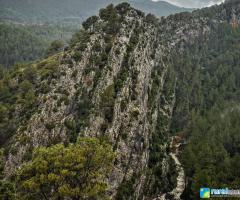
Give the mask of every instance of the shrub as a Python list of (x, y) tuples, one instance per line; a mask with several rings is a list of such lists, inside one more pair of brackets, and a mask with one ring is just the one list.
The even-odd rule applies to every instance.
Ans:
[(55, 128), (55, 124), (52, 122), (48, 122), (50, 123), (46, 123), (45, 126), (45, 127), (50, 131)]
[(101, 105), (100, 105), (103, 109), (103, 111), (105, 119), (107, 119), (108, 122), (112, 122), (113, 118), (114, 110), (115, 96), (116, 98), (115, 93), (114, 84), (113, 84), (109, 86), (108, 86), (105, 91), (101, 94)]
[(113, 107), (114, 105), (115, 97), (115, 93), (114, 84), (113, 84), (109, 86), (105, 89), (105, 90), (101, 95), (101, 107)]
[(152, 14), (148, 14), (146, 17), (146, 22), (151, 23), (155, 25), (159, 24), (158, 23), (158, 19)]
[(47, 50), (46, 54), (47, 56), (52, 55), (62, 50), (63, 50), (64, 44), (64, 42), (60, 40), (56, 40), (52, 42), (50, 46)]
[(131, 115), (131, 119), (137, 119), (140, 113), (138, 109), (136, 108), (132, 110)]
[(94, 24), (98, 21), (99, 18), (96, 16), (92, 16), (90, 17), (85, 21), (82, 23), (83, 28), (86, 30), (92, 27), (94, 28)]
[(99, 14), (100, 18), (105, 21), (109, 21), (107, 20), (111, 19), (112, 16), (116, 14), (116, 12), (114, 8), (113, 4), (108, 5), (104, 10), (104, 8), (102, 9), (100, 9)]
[(127, 12), (130, 8), (130, 4), (126, 2), (119, 4), (118, 4), (115, 8), (120, 15), (123, 15), (127, 13)]
[(75, 51), (72, 57), (73, 57), (73, 58), (76, 62), (81, 60), (82, 58), (82, 52), (78, 51)]
[(127, 105), (127, 101), (126, 100), (122, 100), (120, 106), (121, 111), (122, 113), (125, 109), (126, 111)]
[(66, 119), (64, 123), (66, 127), (70, 130), (75, 130), (76, 128), (76, 122), (73, 120)]
[(82, 29), (81, 30), (74, 34), (71, 40), (70, 41), (70, 46), (73, 47), (77, 44), (78, 44), (78, 45), (77, 49), (82, 51), (85, 50), (86, 46), (87, 48), (87, 44), (90, 40), (90, 36), (88, 32)]

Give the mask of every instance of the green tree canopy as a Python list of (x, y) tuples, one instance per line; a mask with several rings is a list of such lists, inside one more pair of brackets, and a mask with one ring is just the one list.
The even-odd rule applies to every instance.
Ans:
[(46, 54), (48, 55), (52, 55), (62, 50), (64, 46), (64, 42), (60, 40), (57, 40), (53, 41), (48, 49)]
[(106, 176), (111, 170), (113, 165), (114, 155), (111, 146), (96, 139), (88, 138), (80, 138), (76, 144), (71, 144), (66, 147), (62, 144), (59, 144), (48, 148), (44, 147), (38, 148), (34, 151), (32, 161), (22, 165), (22, 166), (17, 173), (18, 188), (21, 199), (65, 199), (82, 200), (106, 199), (105, 196), (106, 190), (108, 186), (106, 182)]

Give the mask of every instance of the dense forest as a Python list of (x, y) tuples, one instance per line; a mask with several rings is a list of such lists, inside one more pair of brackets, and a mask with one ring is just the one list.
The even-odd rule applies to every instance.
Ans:
[(239, 44), (240, 40), (240, 28), (233, 28), (228, 24), (223, 24), (213, 27), (213, 31), (209, 40), (205, 43), (204, 38), (194, 42), (194, 45), (190, 45), (176, 61), (177, 72), (182, 82), (177, 95), (179, 99), (175, 111), (174, 119), (172, 125), (173, 132), (183, 131), (181, 134), (187, 137), (187, 143), (181, 156), (187, 176), (188, 187), (185, 193), (185, 199), (198, 199), (199, 195), (199, 188), (205, 186), (212, 188), (221, 188), (228, 187), (237, 189), (239, 184), (239, 174), (237, 169), (240, 165), (239, 158), (240, 151), (239, 146), (240, 114), (239, 110), (240, 92), (240, 62), (239, 60), (240, 48)]
[(9, 68), (18, 62), (26, 62), (35, 60), (43, 57), (53, 41), (56, 40), (61, 40), (66, 43), (77, 28), (77, 27), (68, 26), (46, 25), (22, 25), (2, 22), (0, 24), (0, 63), (4, 66)]

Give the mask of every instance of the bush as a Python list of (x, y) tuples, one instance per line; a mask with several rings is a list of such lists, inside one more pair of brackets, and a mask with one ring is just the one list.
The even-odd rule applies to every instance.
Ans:
[(52, 42), (50, 46), (46, 52), (46, 54), (47, 56), (52, 55), (62, 50), (63, 50), (64, 44), (64, 42), (60, 40), (56, 40)]
[(105, 89), (105, 90), (101, 95), (101, 107), (112, 107), (114, 106), (115, 98), (115, 93), (114, 84), (113, 84), (109, 86)]
[(56, 78), (58, 75), (58, 69), (59, 63), (56, 57), (49, 57), (49, 58), (39, 63), (38, 64), (37, 66), (40, 71), (41, 80), (43, 80), (49, 78)]
[(126, 100), (122, 100), (120, 106), (121, 112), (125, 111), (127, 107), (127, 101)]
[(140, 113), (138, 109), (136, 108), (137, 109), (133, 109), (131, 113), (131, 119), (137, 119)]
[(113, 15), (116, 15), (116, 12), (114, 8), (113, 4), (108, 5), (104, 10), (104, 8), (102, 9), (100, 9), (99, 14), (100, 18), (105, 21), (106, 21), (110, 20)]
[(70, 46), (73, 47), (77, 44), (78, 44), (78, 45), (77, 49), (82, 51), (85, 50), (86, 46), (87, 48), (87, 44), (90, 40), (90, 36), (88, 32), (82, 29), (81, 30), (74, 34), (71, 40), (70, 41)]
[(72, 57), (73, 57), (73, 58), (76, 62), (81, 60), (82, 58), (82, 52), (78, 51), (75, 51)]
[(43, 94), (47, 94), (49, 91), (50, 93), (51, 87), (45, 82), (41, 84), (39, 89), (39, 93), (40, 92)]
[(104, 116), (105, 118), (108, 122), (112, 122), (113, 118), (114, 110), (115, 96), (116, 98), (115, 93), (114, 84), (109, 86), (108, 86), (105, 91), (101, 94), (101, 105), (100, 105), (103, 109)]
[(110, 123), (113, 121), (114, 109), (113, 107), (105, 107), (104, 110), (104, 118)]
[(82, 23), (83, 28), (86, 30), (92, 27), (94, 28), (94, 24), (98, 21), (99, 18), (96, 16), (92, 16), (90, 17), (85, 21)]
[(75, 130), (76, 128), (76, 122), (73, 120), (66, 119), (64, 123), (66, 127), (70, 130)]
[(52, 122), (48, 122), (50, 123), (45, 124), (45, 127), (50, 131), (55, 128), (55, 124)]
[(128, 10), (129, 12), (130, 8), (130, 4), (126, 2), (123, 3), (119, 4), (115, 7), (115, 8), (120, 15), (123, 15), (127, 13)]
[(159, 24), (158, 23), (158, 19), (152, 14), (148, 14), (146, 17), (146, 22), (151, 23), (155, 25)]

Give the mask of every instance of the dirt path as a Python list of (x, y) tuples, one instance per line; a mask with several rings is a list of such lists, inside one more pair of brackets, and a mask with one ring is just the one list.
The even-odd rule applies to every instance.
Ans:
[(180, 200), (181, 198), (179, 197), (183, 194), (185, 187), (185, 175), (184, 170), (178, 158), (179, 150), (179, 149), (181, 145), (181, 140), (178, 139), (174, 137), (172, 138), (171, 147), (173, 150), (170, 154), (170, 155), (174, 161), (177, 169), (178, 174), (177, 179), (177, 184), (176, 188), (175, 188), (169, 193), (173, 195), (175, 200)]
[[(176, 188), (173, 189), (169, 194), (173, 196), (175, 200), (181, 200), (180, 196), (181, 196), (184, 191), (185, 187), (185, 175), (184, 170), (178, 158), (179, 153), (179, 149), (182, 143), (181, 138), (180, 138), (177, 136), (173, 137), (172, 136), (171, 143), (171, 151), (170, 155), (174, 161), (175, 163), (178, 174), (177, 179), (177, 183)], [(167, 199), (166, 198), (166, 194), (163, 194), (161, 195), (155, 199), (153, 200), (169, 200)]]

